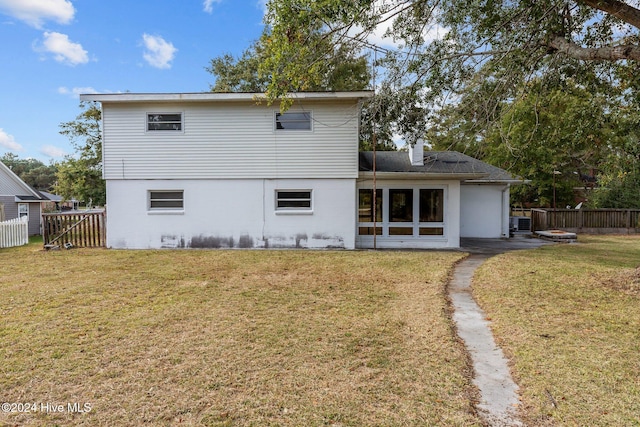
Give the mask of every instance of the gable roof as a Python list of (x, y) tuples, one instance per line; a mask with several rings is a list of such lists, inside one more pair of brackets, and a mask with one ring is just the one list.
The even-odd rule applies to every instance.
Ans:
[[(21, 196), (27, 198), (24, 200), (39, 200), (41, 199), (40, 195), (16, 175), (10, 168), (0, 161), (0, 195), (8, 195)], [(29, 199), (33, 197), (36, 199)]]
[[(515, 178), (506, 171), (459, 152), (451, 151), (424, 151), (424, 165), (412, 165), (407, 152), (393, 151), (377, 151), (376, 156), (376, 175), (381, 178), (394, 179), (459, 179), (468, 183), (522, 183), (521, 179)], [(373, 174), (373, 151), (359, 152), (359, 170), (361, 175)]]

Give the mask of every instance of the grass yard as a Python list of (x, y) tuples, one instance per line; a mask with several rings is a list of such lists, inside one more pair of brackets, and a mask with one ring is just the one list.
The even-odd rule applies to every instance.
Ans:
[(533, 426), (555, 425), (562, 426), (640, 426), (640, 237), (585, 237), (579, 236), (580, 244), (547, 246), (535, 251), (513, 252), (490, 259), (477, 271), (473, 286), (474, 294), (493, 322), (492, 326), (498, 342), (513, 361), (512, 370), (521, 389), (526, 424)]
[[(474, 395), (467, 358), (452, 329), (444, 286), (453, 264), (463, 256), (458, 253), (421, 252), (195, 251), (143, 251), (81, 250), (42, 252), (39, 245), (0, 250), (0, 401), (35, 405), (35, 412), (0, 413), (0, 425), (53, 426), (173, 425), (232, 426), (254, 425), (333, 426), (481, 425), (472, 410)], [(637, 297), (610, 290), (615, 299), (637, 304)], [(563, 395), (559, 386), (547, 385), (559, 401)], [(637, 322), (637, 312), (632, 320), (614, 316), (615, 322)], [(627, 340), (638, 335), (627, 328)], [(544, 333), (558, 335), (545, 325)], [(617, 351), (633, 351), (626, 344)]]

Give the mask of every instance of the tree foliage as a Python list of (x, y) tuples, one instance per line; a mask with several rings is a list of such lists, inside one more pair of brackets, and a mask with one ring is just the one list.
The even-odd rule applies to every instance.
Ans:
[(285, 95), (284, 87), (316, 78), (316, 68), (308, 66), (318, 59), (315, 49), (307, 47), (309, 28), (321, 28), (327, 39), (338, 45), (357, 42), (363, 47), (371, 46), (371, 34), (382, 27), (388, 26), (388, 35), (396, 42), (395, 47), (378, 48), (384, 81), (378, 91), (395, 102), (390, 107), (399, 132), (406, 135), (422, 132), (433, 108), (449, 104), (462, 92), (486, 95), (499, 102), (517, 97), (516, 91), (529, 88), (523, 83), (541, 75), (564, 75), (587, 68), (590, 75), (600, 79), (623, 78), (617, 71), (618, 66), (627, 67), (632, 79), (637, 79), (637, 61), (640, 57), (639, 39), (640, 15), (636, 2), (622, 2), (615, 0), (586, 0), (582, 1), (546, 0), (531, 2), (498, 2), (491, 0), (477, 0), (466, 2), (444, 2), (437, 0), (365, 0), (354, 2), (344, 2), (340, 0), (273, 0), (268, 3), (267, 22), (271, 29), (271, 43), (266, 47), (269, 61), (266, 65), (273, 77), (268, 92), (273, 98)]
[[(526, 89), (523, 97), (493, 105), (493, 119), (486, 120), (487, 114), (475, 112), (484, 106), (471, 103), (463, 95), (461, 102), (443, 109), (427, 133), (427, 139), (436, 149), (452, 149), (464, 152), (507, 170), (531, 182), (530, 186), (518, 186), (512, 191), (515, 201), (550, 206), (555, 186), (557, 203), (562, 206), (575, 204), (574, 188), (610, 185), (638, 167), (638, 156), (632, 149), (640, 144), (640, 109), (631, 107), (621, 108), (620, 94), (615, 96), (616, 88), (609, 85), (609, 91), (593, 89), (568, 78), (561, 82), (550, 82), (545, 79), (538, 79), (528, 84), (542, 87)], [(640, 200), (640, 190), (636, 195)]]
[(66, 156), (64, 160), (58, 164), (56, 192), (66, 199), (74, 199), (95, 205), (103, 205), (106, 201), (106, 193), (105, 184), (102, 178), (102, 145), (101, 122), (101, 111), (95, 103), (83, 103), (79, 106), (84, 109), (76, 118), (76, 120), (62, 123), (60, 133), (68, 137), (76, 152), (74, 156)]
[(7, 166), (26, 183), (37, 190), (48, 191), (52, 191), (56, 178), (56, 164), (46, 165), (42, 162), (36, 159), (31, 158), (25, 159), (21, 159), (16, 155), (12, 153), (5, 153), (0, 159)]
[(210, 87), (213, 92), (253, 92), (258, 93), (267, 91), (271, 85), (278, 86), (283, 92), (312, 91), (333, 91), (364, 90), (370, 83), (370, 74), (367, 64), (367, 57), (361, 54), (356, 46), (347, 43), (334, 45), (331, 39), (326, 37), (316, 28), (311, 30), (307, 36), (308, 45), (304, 49), (313, 49), (315, 53), (314, 64), (305, 64), (313, 69), (313, 76), (308, 78), (303, 77), (295, 81), (281, 81), (274, 84), (274, 70), (270, 68), (270, 64), (275, 64), (275, 58), (270, 57), (272, 40), (272, 35), (267, 31), (237, 58), (228, 54), (212, 59), (207, 70), (216, 77), (215, 83)]
[[(285, 95), (276, 82), (313, 78), (314, 69), (303, 66), (314, 61), (314, 51), (298, 49), (306, 43), (307, 28), (320, 25), (325, 35), (336, 43), (354, 43), (376, 52), (380, 81), (376, 88), (377, 97), (383, 98), (387, 127), (409, 139), (422, 137), (429, 128), (427, 140), (440, 148), (450, 148), (465, 152), (495, 164), (533, 181), (524, 197), (548, 204), (551, 198), (554, 176), (561, 201), (571, 201), (572, 187), (583, 184), (579, 177), (596, 173), (601, 185), (610, 189), (597, 192), (597, 202), (611, 205), (615, 187), (629, 194), (640, 193), (640, 184), (632, 185), (639, 159), (628, 149), (638, 145), (637, 120), (640, 101), (640, 10), (638, 1), (598, 0), (546, 0), (527, 2), (476, 0), (465, 2), (444, 2), (437, 0), (365, 0), (354, 2), (335, 0), (273, 0), (268, 3), (267, 22), (271, 27), (272, 42), (268, 47), (274, 77), (268, 95), (273, 98)], [(374, 46), (371, 35), (383, 28), (394, 46)], [(562, 168), (562, 176), (552, 173)]]
[[(331, 39), (326, 37), (317, 28), (307, 35), (307, 39), (315, 52), (324, 52), (324, 54), (314, 58), (314, 65), (317, 75), (313, 80), (293, 82), (281, 82), (282, 87), (287, 93), (299, 91), (354, 91), (363, 90), (369, 87), (371, 78), (367, 56), (359, 53), (358, 45), (341, 44), (335, 49)], [(215, 82), (210, 87), (212, 92), (243, 92), (262, 93), (268, 90), (273, 81), (270, 66), (277, 63), (267, 56), (273, 51), (269, 48), (272, 42), (271, 34), (267, 31), (237, 58), (228, 54), (212, 59), (207, 69), (215, 78)], [(367, 104), (363, 108), (360, 142), (360, 150), (370, 150), (373, 145), (374, 122), (376, 124), (376, 149), (381, 150), (396, 150), (395, 145), (392, 140), (392, 133), (384, 118), (384, 109), (379, 106), (385, 103), (379, 98), (375, 104)], [(283, 107), (289, 106), (285, 100)]]

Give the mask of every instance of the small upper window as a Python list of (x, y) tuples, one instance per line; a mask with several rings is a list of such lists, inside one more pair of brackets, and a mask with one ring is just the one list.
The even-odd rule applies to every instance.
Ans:
[(285, 113), (276, 113), (275, 119), (276, 129), (279, 130), (311, 130), (311, 112), (287, 112)]
[(163, 210), (184, 209), (184, 199), (183, 190), (168, 190), (166, 191), (149, 191), (149, 210)]
[(171, 113), (165, 114), (151, 113), (147, 113), (147, 131), (182, 131), (182, 113)]
[(279, 210), (310, 210), (312, 206), (311, 190), (276, 190), (276, 208)]

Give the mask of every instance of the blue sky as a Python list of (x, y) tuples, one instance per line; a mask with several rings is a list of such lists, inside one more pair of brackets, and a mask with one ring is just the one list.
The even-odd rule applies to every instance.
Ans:
[(208, 90), (214, 79), (205, 69), (211, 59), (226, 53), (239, 56), (262, 31), (265, 0), (133, 0), (0, 0), (0, 40), (4, 40), (0, 56), (0, 156), (9, 151), (23, 158), (35, 158), (48, 164), (51, 160), (58, 161), (73, 150), (67, 138), (59, 134), (60, 123), (74, 120), (80, 112), (78, 94), (93, 92), (199, 92)]

